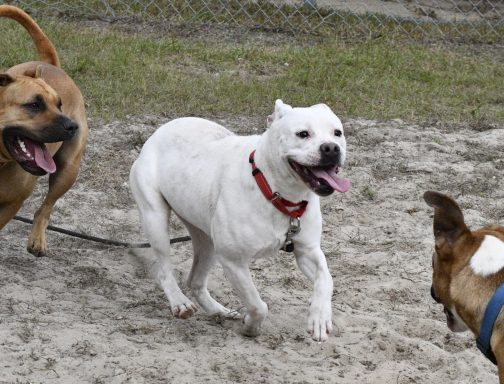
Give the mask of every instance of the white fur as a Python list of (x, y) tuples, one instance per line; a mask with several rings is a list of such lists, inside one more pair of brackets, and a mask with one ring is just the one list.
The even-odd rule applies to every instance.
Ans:
[[(172, 209), (182, 219), (192, 238), (195, 258), (187, 283), (198, 303), (206, 312), (228, 316), (234, 314), (212, 298), (207, 289), (208, 271), (216, 261), (220, 262), (226, 275), (248, 311), (244, 318), (244, 334), (257, 335), (268, 311), (267, 305), (262, 301), (252, 281), (249, 265), (254, 258), (275, 255), (283, 245), (290, 218), (280, 212), (263, 196), (251, 174), (251, 167), (248, 160), (250, 152), (256, 150), (255, 160), (270, 184), (273, 191), (279, 191), (284, 198), (293, 201), (307, 200), (309, 205), (301, 220), (301, 230), (294, 238), (296, 260), (300, 268), (313, 283), (314, 290), (309, 311), (308, 328), (314, 340), (325, 340), (332, 328), (331, 313), (332, 280), (320, 243), (322, 224), (319, 197), (308, 188), (288, 163), (289, 158), (306, 165), (315, 164), (320, 160), (320, 145), (327, 142), (336, 143), (340, 149), (342, 162), (345, 158), (346, 144), (344, 136), (335, 137), (334, 129), (342, 130), (341, 122), (327, 106), (321, 104), (306, 108), (293, 108), (277, 100), (274, 113), (268, 117), (268, 130), (260, 136), (236, 136), (218, 124), (200, 118), (183, 118), (172, 121), (159, 128), (145, 144), (131, 171), (130, 185), (141, 214), (143, 227), (159, 260), (160, 268), (160, 281), (176, 316), (185, 318), (192, 315), (197, 308), (181, 291), (173, 274), (173, 266), (170, 261), (169, 228), (168, 218)], [(302, 140), (295, 134), (301, 130), (310, 130), (310, 140)]]
[(494, 236), (486, 235), (478, 250), (476, 252), (471, 258), (470, 265), (475, 274), (486, 276), (493, 274), (504, 268), (504, 242)]

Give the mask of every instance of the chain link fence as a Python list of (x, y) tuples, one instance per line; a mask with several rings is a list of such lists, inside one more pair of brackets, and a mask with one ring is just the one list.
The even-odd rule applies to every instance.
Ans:
[(36, 14), (55, 15), (67, 18), (84, 19), (97, 19), (109, 21), (139, 22), (143, 21), (190, 25), (215, 24), (235, 25), (248, 28), (295, 33), (338, 34), (362, 38), (379, 36), (391, 33), (417, 39), (461, 39), (465, 41), (495, 42), (504, 40), (504, 0), (299, 0), (100, 0), (24, 0), (10, 2)]

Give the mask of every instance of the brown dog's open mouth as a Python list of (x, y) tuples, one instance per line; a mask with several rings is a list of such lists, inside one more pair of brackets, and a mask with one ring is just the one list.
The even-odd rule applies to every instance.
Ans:
[(34, 175), (39, 176), (48, 173), (54, 173), (56, 170), (56, 165), (49, 151), (44, 143), (38, 142), (17, 133), (11, 133), (5, 132), (3, 136), (4, 145), (14, 160), (19, 163), (24, 170)]
[(454, 330), (453, 329), (455, 325), (455, 319), (453, 313), (446, 307), (444, 307), (444, 311), (446, 318), (447, 325), (450, 330)]
[(314, 192), (321, 196), (327, 196), (334, 192), (335, 190), (339, 192), (346, 192), (350, 186), (350, 181), (337, 175), (339, 171), (339, 166), (335, 165), (321, 166), (305, 166), (290, 159), (289, 163), (294, 170), (308, 186)]

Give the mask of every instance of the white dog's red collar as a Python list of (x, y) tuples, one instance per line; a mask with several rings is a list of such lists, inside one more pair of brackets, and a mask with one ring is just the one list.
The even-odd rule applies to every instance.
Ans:
[(266, 199), (272, 203), (278, 210), (292, 218), (299, 219), (305, 212), (308, 202), (304, 200), (300, 202), (295, 203), (285, 199), (277, 192), (273, 192), (261, 170), (256, 165), (254, 160), (255, 150), (251, 152), (249, 158), (252, 168), (252, 173), (260, 190), (261, 190)]

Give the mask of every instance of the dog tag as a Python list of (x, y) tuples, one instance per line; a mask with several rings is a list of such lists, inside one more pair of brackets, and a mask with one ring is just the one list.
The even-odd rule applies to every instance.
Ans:
[(294, 251), (294, 245), (292, 241), (288, 242), (290, 243), (285, 243), (282, 249), (282, 250), (286, 252), (291, 253)]
[(290, 218), (289, 228), (286, 234), (286, 239), (282, 248), (281, 249), (286, 252), (290, 253), (294, 251), (294, 244), (292, 240), (292, 236), (296, 234), (300, 231), (300, 219), (298, 218)]

